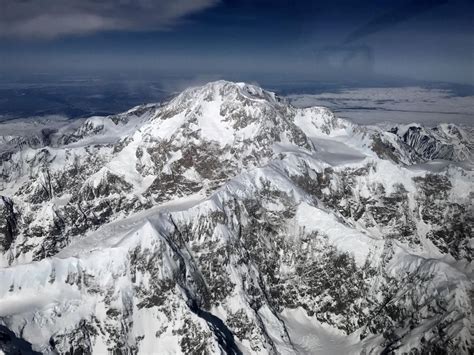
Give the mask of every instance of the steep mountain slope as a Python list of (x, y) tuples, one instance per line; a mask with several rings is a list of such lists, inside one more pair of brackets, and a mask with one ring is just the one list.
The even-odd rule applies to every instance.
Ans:
[(63, 127), (35, 144), (8, 144), (0, 164), (0, 261), (0, 325), (10, 332), (0, 349), (14, 349), (17, 339), (30, 343), (33, 350), (44, 353), (158, 353), (300, 354), (443, 353), (472, 353), (472, 306), (473, 210), (472, 140), (466, 132), (452, 125), (431, 129), (414, 125), (391, 128), (361, 127), (340, 119), (325, 108), (296, 109), (274, 94), (251, 85), (221, 81), (186, 90), (166, 104), (140, 106), (120, 115), (88, 118), (77, 127)]

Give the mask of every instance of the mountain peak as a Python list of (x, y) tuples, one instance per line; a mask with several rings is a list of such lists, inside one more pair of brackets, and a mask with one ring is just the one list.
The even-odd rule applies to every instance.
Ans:
[(267, 91), (257, 86), (243, 83), (235, 83), (221, 80), (209, 83), (202, 86), (186, 89), (158, 111), (153, 119), (153, 123), (144, 128), (150, 135), (162, 140), (187, 140), (192, 139), (216, 143), (221, 147), (234, 146), (242, 142), (255, 143), (260, 146), (260, 150), (270, 150), (273, 143), (284, 141), (294, 142), (298, 145), (304, 144), (304, 134), (295, 124), (294, 120), (297, 110), (275, 94)]
[(178, 94), (169, 104), (176, 106), (184, 106), (195, 105), (204, 102), (221, 101), (225, 102), (232, 101), (242, 102), (257, 101), (272, 105), (278, 104), (284, 100), (278, 97), (275, 93), (267, 91), (258, 86), (241, 82), (234, 82), (222, 80), (217, 80), (219, 81), (210, 82), (201, 86), (191, 87)]

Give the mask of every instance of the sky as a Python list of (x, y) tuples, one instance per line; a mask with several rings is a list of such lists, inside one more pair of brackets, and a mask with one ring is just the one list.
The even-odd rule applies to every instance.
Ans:
[(302, 80), (351, 82), (419, 80), (433, 82), (444, 82), (474, 85), (474, 0), (338, 0), (326, 1), (306, 0), (101, 0), (0, 0), (0, 75), (52, 73), (60, 75), (67, 73), (107, 73), (112, 76), (129, 75), (180, 75), (184, 73), (198, 77), (227, 76), (257, 81), (266, 75), (284, 80)]

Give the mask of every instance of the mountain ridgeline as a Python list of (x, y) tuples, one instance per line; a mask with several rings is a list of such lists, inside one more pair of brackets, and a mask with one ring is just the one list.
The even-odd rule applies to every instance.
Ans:
[(295, 108), (283, 98), (253, 85), (220, 81), (183, 91), (167, 103), (139, 106), (119, 115), (90, 118), (24, 135), (0, 134), (0, 349), (6, 353), (87, 354), (469, 354), (473, 353), (473, 214), (472, 132), (448, 123), (430, 129), (416, 124), (390, 127), (358, 126), (321, 107)]

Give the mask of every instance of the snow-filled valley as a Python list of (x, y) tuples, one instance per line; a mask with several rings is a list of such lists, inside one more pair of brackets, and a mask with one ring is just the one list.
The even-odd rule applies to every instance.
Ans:
[(448, 123), (429, 128), (415, 123), (386, 126), (360, 126), (339, 118), (324, 107), (297, 108), (275, 94), (250, 84), (219, 81), (185, 90), (167, 103), (138, 106), (122, 114), (65, 122), (56, 127), (46, 121), (17, 135), (8, 122), (0, 124), (0, 353), (95, 354), (467, 354), (473, 353), (473, 263), (473, 132)]

